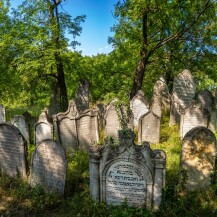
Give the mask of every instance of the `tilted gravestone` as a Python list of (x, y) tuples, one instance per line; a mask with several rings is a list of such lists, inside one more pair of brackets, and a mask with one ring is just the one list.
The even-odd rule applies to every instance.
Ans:
[(191, 191), (199, 189), (205, 188), (211, 184), (211, 177), (215, 171), (216, 151), (216, 146), (217, 144), (215, 136), (210, 130), (204, 127), (195, 127), (187, 133), (183, 139), (182, 144), (182, 150), (180, 168), (179, 179), (180, 185), (184, 187), (187, 191)]
[(77, 94), (74, 100), (75, 100), (76, 108), (77, 106), (78, 111), (83, 111), (89, 108), (89, 104), (90, 92), (89, 82), (85, 79), (81, 79), (80, 84), (77, 91)]
[(0, 104), (0, 123), (6, 122), (5, 109), (5, 107), (4, 106)]
[(83, 150), (87, 150), (89, 146), (93, 145), (99, 141), (98, 117), (98, 111), (96, 110), (87, 110), (83, 112), (79, 113), (73, 100), (72, 99), (69, 103), (69, 107), (67, 111), (63, 113), (57, 113), (59, 114), (53, 116), (53, 120), (57, 139), (65, 148), (66, 150), (70, 152), (78, 148), (80, 148)]
[(181, 116), (180, 125), (180, 135), (182, 139), (188, 131), (195, 127), (203, 126), (204, 127), (208, 127), (209, 121), (208, 123), (209, 119), (210, 114), (209, 114), (208, 110), (201, 108), (203, 107), (199, 104), (193, 103), (187, 108), (186, 108)]
[(92, 149), (90, 153), (90, 189), (91, 197), (96, 201), (102, 201), (109, 205), (121, 205), (125, 200), (130, 207), (145, 207), (149, 209), (158, 209), (161, 203), (162, 191), (165, 181), (165, 172), (166, 154), (161, 150), (152, 150), (147, 142), (141, 146), (135, 145), (133, 141), (136, 135), (130, 130), (119, 131), (119, 144), (116, 148), (111, 145), (113, 144), (108, 144), (102, 149)]
[(194, 79), (190, 71), (188, 70), (184, 70), (183, 72), (178, 74), (174, 79), (173, 86), (172, 99), (171, 106), (170, 121), (169, 125), (171, 126), (175, 124), (178, 124), (180, 120), (181, 111), (190, 106), (191, 102), (192, 103), (195, 96), (196, 87)]
[(148, 112), (139, 119), (138, 136), (138, 142), (141, 143), (144, 141), (146, 141), (152, 143), (159, 143), (160, 141), (160, 128), (161, 118), (153, 113), (154, 112)]
[(14, 177), (21, 176), (22, 178), (26, 178), (27, 174), (27, 146), (26, 142), (18, 129), (14, 126), (10, 124), (6, 123), (0, 123), (0, 170), (4, 173), (8, 174), (9, 176)]
[(130, 102), (130, 109), (132, 110), (133, 116), (133, 124), (136, 129), (138, 128), (138, 126), (139, 118), (143, 115), (149, 111), (149, 106), (147, 100), (145, 98), (143, 91), (140, 90), (133, 98)]
[(39, 185), (47, 192), (58, 193), (62, 195), (64, 194), (65, 181), (66, 177), (66, 171), (67, 165), (66, 156), (64, 148), (60, 144), (55, 142), (52, 140), (46, 140), (39, 144), (32, 155), (30, 173), (30, 185), (33, 186)]
[(48, 121), (47, 111), (43, 109), (39, 117), (38, 121), (35, 125), (35, 143), (36, 145), (41, 143), (43, 141), (49, 139), (53, 139), (53, 128), (52, 124)]
[(10, 121), (12, 125), (16, 126), (20, 131), (21, 133), (24, 137), (27, 142), (29, 142), (29, 128), (27, 123), (24, 117), (25, 116), (19, 115), (14, 115), (11, 120), (12, 121)]

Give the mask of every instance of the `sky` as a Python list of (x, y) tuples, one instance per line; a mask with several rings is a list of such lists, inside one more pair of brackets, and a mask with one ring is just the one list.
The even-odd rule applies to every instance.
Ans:
[[(65, 2), (63, 1), (62, 5), (65, 11), (69, 13), (74, 18), (80, 15), (86, 15), (86, 19), (84, 23), (82, 23), (82, 28), (83, 28), (82, 32), (80, 36), (75, 39), (82, 44), (78, 46), (76, 48), (77, 51), (82, 51), (82, 55), (87, 55), (89, 56), (96, 55), (99, 53), (108, 53), (112, 51), (112, 46), (108, 44), (107, 40), (109, 36), (113, 36), (114, 33), (109, 30), (115, 24), (115, 20), (113, 16), (114, 6), (117, 0), (66, 0)], [(21, 0), (11, 0), (12, 7), (17, 8), (15, 7), (23, 1)], [(71, 37), (67, 35), (66, 37)]]

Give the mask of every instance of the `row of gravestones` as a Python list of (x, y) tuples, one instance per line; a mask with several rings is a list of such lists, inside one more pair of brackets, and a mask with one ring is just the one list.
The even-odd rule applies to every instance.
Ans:
[[(90, 175), (90, 193), (93, 200), (106, 202), (106, 204), (120, 205), (123, 201), (127, 201), (128, 205), (134, 207), (144, 207), (148, 208), (159, 209), (162, 197), (162, 190), (165, 184), (166, 162), (166, 155), (161, 149), (152, 150), (147, 142), (139, 146), (134, 144), (135, 135), (132, 130), (119, 130), (119, 145), (114, 147), (112, 141), (108, 141), (102, 146), (93, 146), (90, 151), (90, 165), (89, 169)], [(196, 127), (189, 131), (185, 136), (182, 143), (182, 149), (179, 178), (181, 186), (185, 186), (188, 191), (205, 188), (211, 185), (211, 178), (215, 172), (216, 152), (217, 141), (213, 132), (204, 127)], [(31, 159), (29, 182), (31, 186), (40, 185), (48, 192), (56, 192), (63, 195), (64, 193), (67, 165), (65, 150), (62, 145), (52, 140), (45, 140), (36, 147)], [(26, 180), (28, 167), (27, 162), (27, 144), (24, 138), (16, 127), (8, 123), (0, 123), (0, 168), (1, 172), (13, 177), (18, 175)]]

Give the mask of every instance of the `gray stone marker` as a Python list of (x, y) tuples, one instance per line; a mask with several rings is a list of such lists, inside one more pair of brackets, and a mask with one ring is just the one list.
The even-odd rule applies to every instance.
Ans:
[(16, 126), (20, 131), (21, 133), (24, 137), (27, 142), (29, 142), (29, 128), (27, 123), (24, 117), (25, 116), (19, 115), (14, 115), (11, 120), (12, 121), (10, 121), (12, 125)]
[(139, 118), (143, 115), (149, 111), (149, 106), (147, 100), (145, 98), (143, 91), (140, 90), (133, 98), (130, 102), (130, 108), (132, 111), (134, 119), (133, 123), (135, 128), (138, 129), (138, 126)]
[(26, 142), (18, 129), (14, 126), (10, 124), (6, 123), (0, 123), (0, 169), (2, 172), (7, 174), (12, 177), (17, 177), (18, 175), (23, 178), (26, 178), (27, 174), (27, 146)]
[(143, 143), (141, 142), (146, 141), (152, 143), (159, 143), (160, 141), (160, 128), (161, 118), (153, 113), (154, 112), (148, 112), (139, 119), (138, 138), (138, 143)]
[(89, 82), (85, 79), (81, 79), (80, 84), (78, 88), (76, 98), (75, 96), (75, 101), (78, 111), (83, 111), (89, 108), (89, 104), (90, 92)]
[(180, 125), (180, 135), (182, 139), (188, 131), (195, 127), (203, 126), (204, 127), (208, 127), (209, 122), (209, 116), (210, 116), (209, 112), (205, 109), (204, 110), (200, 104), (191, 103), (193, 104), (191, 105), (187, 108), (185, 110), (181, 116)]
[(173, 86), (172, 98), (171, 107), (170, 119), (170, 123), (169, 125), (171, 126), (175, 124), (179, 124), (180, 117), (181, 111), (190, 106), (195, 96), (196, 87), (194, 79), (190, 71), (188, 70), (184, 70), (183, 72), (178, 74), (174, 79)]
[(42, 141), (50, 139), (53, 139), (53, 128), (52, 124), (48, 121), (48, 117), (47, 112), (46, 110), (42, 110), (37, 123), (35, 125), (35, 144), (37, 145), (41, 143)]
[(89, 145), (90, 146), (99, 141), (99, 137), (98, 116), (98, 111), (96, 110), (87, 110), (83, 112), (79, 113), (73, 100), (72, 99), (69, 103), (69, 107), (67, 111), (63, 113), (57, 113), (59, 114), (53, 116), (53, 120), (57, 139), (65, 148), (66, 150), (70, 152), (78, 148), (80, 148), (83, 150), (87, 150)]
[(202, 107), (203, 108), (207, 110), (211, 113), (212, 109), (212, 105), (214, 101), (214, 98), (212, 94), (209, 90), (206, 89), (201, 91), (198, 94), (198, 100), (200, 103)]
[(53, 141), (54, 140), (46, 140), (48, 141), (44, 141), (37, 146), (33, 154), (32, 154), (30, 174), (30, 185), (33, 186), (39, 185), (47, 192), (54, 193), (58, 193), (62, 195), (64, 194), (65, 181), (66, 175), (66, 170), (67, 166), (66, 155), (62, 145)]
[(5, 108), (4, 106), (0, 104), (0, 123), (6, 122)]
[(102, 201), (109, 205), (119, 205), (126, 200), (129, 206), (134, 207), (144, 207), (157, 210), (161, 204), (162, 191), (165, 181), (165, 172), (166, 154), (161, 150), (151, 150), (149, 144), (145, 143), (141, 146), (135, 145), (133, 141), (136, 135), (130, 130), (123, 130), (119, 132), (119, 144), (116, 148), (112, 147), (112, 144), (107, 144), (103, 149), (97, 148), (91, 150), (90, 155), (90, 189), (91, 197), (96, 201)]
[(215, 135), (209, 129), (202, 127), (196, 127), (189, 131), (185, 136), (182, 142), (182, 151), (180, 167), (179, 181), (181, 186), (184, 185), (187, 191), (192, 191), (198, 189), (205, 188), (210, 185), (211, 177), (214, 171), (216, 158), (216, 144), (217, 146)]

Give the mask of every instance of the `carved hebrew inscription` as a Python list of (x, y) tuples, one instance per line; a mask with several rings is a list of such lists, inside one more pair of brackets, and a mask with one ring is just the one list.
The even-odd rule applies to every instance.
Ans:
[(140, 207), (144, 206), (146, 197), (146, 190), (147, 192), (146, 185), (145, 176), (143, 168), (139, 165), (135, 163), (131, 162), (130, 162), (126, 161), (122, 161), (116, 162), (107, 170), (106, 175), (106, 200), (105, 200), (107, 204), (119, 205), (125, 200), (127, 200), (127, 203), (131, 206), (136, 207)]

